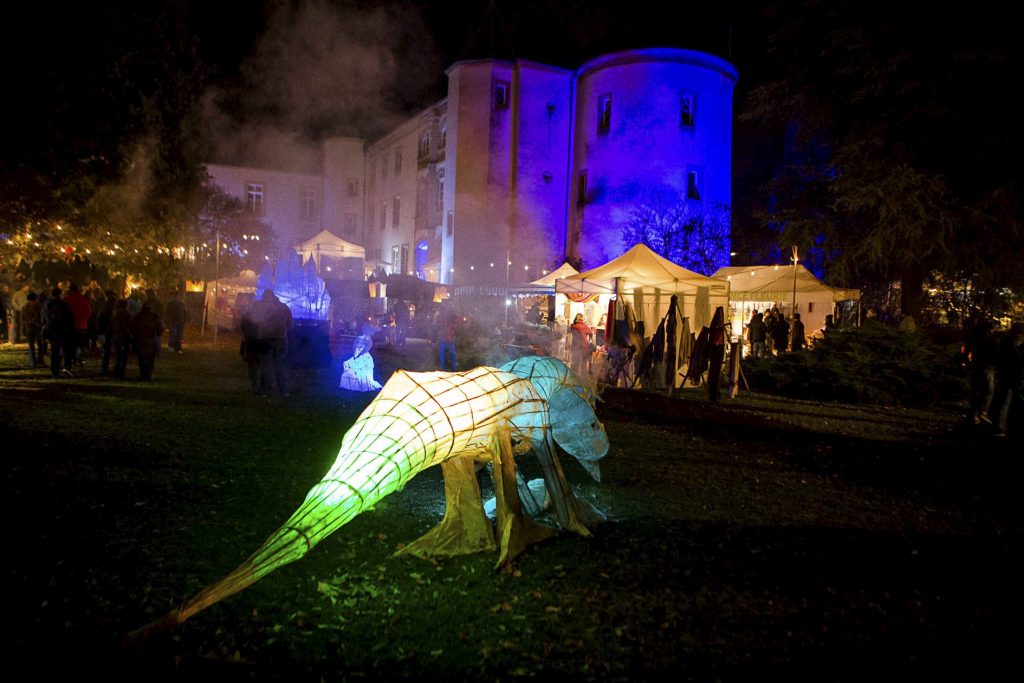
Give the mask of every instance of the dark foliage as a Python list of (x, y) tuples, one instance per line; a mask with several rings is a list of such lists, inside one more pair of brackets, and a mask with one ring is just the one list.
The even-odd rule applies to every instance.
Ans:
[(752, 389), (806, 399), (890, 405), (920, 406), (962, 399), (966, 391), (965, 378), (958, 355), (959, 347), (955, 342), (934, 340), (923, 334), (907, 332), (869, 321), (864, 326), (834, 333), (814, 344), (811, 349), (764, 360), (751, 359), (744, 362), (744, 372)]

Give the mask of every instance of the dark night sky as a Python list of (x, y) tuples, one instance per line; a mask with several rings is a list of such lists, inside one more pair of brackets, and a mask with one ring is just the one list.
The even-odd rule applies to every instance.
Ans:
[[(457, 60), (476, 57), (519, 57), (574, 69), (593, 56), (633, 47), (674, 46), (706, 51), (731, 60), (740, 70), (742, 91), (757, 79), (766, 37), (779, 20), (762, 15), (769, 3), (747, 0), (678, 5), (620, 0), (426, 0), (384, 3), (361, 0), (160, 0), (143, 3), (121, 0), (66, 5), (42, 1), (19, 6), (4, 18), (2, 39), (8, 93), (18, 97), (53, 87), (63, 71), (85, 81), (91, 74), (79, 70), (85, 65), (98, 72), (119, 48), (150, 48), (156, 57), (160, 40), (181, 44), (184, 36), (196, 39), (198, 57), (208, 68), (211, 83), (223, 85), (236, 78), (245, 64), (252, 65), (267, 35), (283, 35), (281, 16), (309, 14), (333, 15), (341, 28), (347, 24), (365, 42), (380, 30), (381, 46), (390, 49), (400, 63), (413, 72), (429, 63), (435, 76), (434, 96), (444, 83), (442, 70)], [(957, 4), (939, 0), (931, 3), (914, 3), (922, 9), (908, 30), (932, 31), (929, 25), (949, 21), (981, 37), (1005, 38), (1008, 22), (998, 3), (981, 0), (954, 17), (948, 10)], [(790, 14), (820, 2), (787, 2)], [(389, 33), (399, 32), (404, 25), (409, 33), (396, 42)], [(298, 44), (305, 39), (293, 24), (293, 36)], [(977, 26), (964, 24), (964, 17), (975, 17)], [(866, 9), (878, 3), (864, 1)], [(164, 34), (152, 40), (154, 31)]]
[[(104, 147), (95, 140), (131, 139), (157, 120), (166, 130), (191, 102), (200, 102), (208, 139), (231, 140), (234, 149), (243, 149), (252, 141), (237, 136), (238, 122), (262, 135), (299, 131), (308, 138), (337, 133), (369, 135), (384, 130), (445, 95), (445, 69), (457, 60), (484, 57), (516, 57), (574, 69), (589, 59), (618, 49), (669, 46), (706, 51), (731, 61), (740, 73), (734, 105), (740, 115), (747, 93), (767, 75), (769, 37), (817, 8), (848, 5), (871, 33), (876, 16), (895, 25), (886, 38), (922, 49), (912, 67), (940, 85), (946, 76), (934, 65), (948, 62), (934, 56), (968, 48), (976, 54), (987, 49), (1019, 51), (1013, 24), (995, 0), (981, 0), (968, 4), (939, 0), (897, 12), (880, 0), (783, 0), (771, 4), (749, 0), (673, 6), (632, 0), (427, 0), (383, 3), (364, 0), (111, 0), (60, 6), (44, 1), (16, 6), (0, 24), (0, 49), (5, 67), (0, 79), (6, 103), (0, 110), (4, 138), (0, 153), (0, 171), (24, 160), (58, 170), (69, 153), (79, 160)], [(968, 109), (977, 119), (979, 107), (1004, 108), (1005, 99), (967, 91), (949, 98), (950, 106)], [(779, 46), (784, 60), (800, 66), (817, 60), (815, 50), (796, 40)], [(747, 162), (745, 123), (736, 116), (737, 168)], [(784, 8), (773, 15), (764, 10), (775, 5)], [(855, 69), (861, 55), (853, 54), (850, 60)]]
[[(672, 18), (668, 5), (621, 0), (427, 0), (385, 3), (362, 0), (175, 0), (113, 0), (59, 6), (45, 1), (19, 6), (1, 24), (0, 46), (5, 65), (3, 89), (16, 109), (5, 114), (8, 129), (24, 129), (39, 125), (40, 117), (60, 122), (59, 109), (72, 108), (76, 118), (95, 116), (105, 108), (126, 105), (126, 97), (116, 92), (128, 79), (127, 92), (169, 91), (170, 72), (193, 59), (202, 64), (204, 86), (216, 96), (219, 113), (250, 123), (272, 111), (275, 126), (303, 125), (323, 129), (323, 119), (352, 117), (360, 130), (367, 130), (362, 119), (405, 114), (444, 96), (444, 70), (457, 60), (484, 57), (515, 57), (571, 68), (608, 51), (638, 47), (673, 46), (707, 51), (729, 59), (731, 35), (734, 45), (747, 30), (740, 26), (760, 3), (719, 2), (714, 9), (687, 8), (682, 17)], [(309, 96), (310, 91), (336, 94), (342, 103), (333, 106)], [(307, 120), (295, 122), (298, 108)]]
[[(709, 4), (706, 8), (687, 8), (683, 17), (671, 17), (672, 10), (660, 3), (640, 3), (624, 0), (459, 0), (439, 1), (423, 0), (401, 4), (418, 9), (434, 41), (435, 52), (445, 67), (460, 59), (489, 56), (525, 58), (571, 68), (594, 56), (616, 49), (668, 45), (710, 51), (725, 57), (730, 45), (730, 27), (756, 15), (761, 2), (726, 2)], [(223, 75), (231, 74), (258, 45), (261, 34), (266, 31), (270, 18), (283, 4), (292, 8), (319, 4), (334, 7), (341, 13), (371, 11), (382, 2), (257, 2), (235, 0), (215, 3), (195, 3), (188, 9), (189, 21), (202, 42), (202, 52), (207, 61), (222, 70)]]
[[(688, 9), (683, 17), (671, 17), (667, 5), (623, 0), (462, 0), (410, 2), (386, 5), (376, 2), (305, 0), (295, 2), (251, 2), (193, 3), (188, 9), (187, 23), (199, 40), (199, 54), (211, 70), (212, 81), (226, 90), (239, 85), (250, 90), (249, 96), (235, 99), (232, 115), (254, 110), (267, 103), (251, 90), (271, 90), (275, 78), (291, 81), (306, 79), (297, 73), (335, 62), (338, 79), (316, 79), (309, 88), (327, 86), (335, 92), (347, 91), (352, 83), (347, 72), (356, 62), (344, 53), (345, 37), (333, 42), (312, 33), (310, 23), (319, 28), (336, 21), (335, 35), (352, 29), (364, 52), (378, 50), (393, 57), (402, 76), (394, 76), (389, 92), (367, 93), (360, 81), (374, 71), (355, 68), (356, 92), (388, 99), (379, 105), (395, 113), (419, 108), (444, 96), (444, 70), (457, 60), (486, 57), (526, 59), (573, 69), (592, 57), (620, 49), (660, 46), (683, 47), (706, 51), (728, 59), (739, 58), (761, 3), (731, 2), (708, 5), (709, 9)], [(313, 57), (306, 62), (297, 54), (296, 45), (309, 45)], [(318, 106), (307, 101), (294, 104), (306, 110)], [(278, 41), (288, 42), (290, 48), (270, 48)], [(273, 75), (263, 79), (264, 70)]]

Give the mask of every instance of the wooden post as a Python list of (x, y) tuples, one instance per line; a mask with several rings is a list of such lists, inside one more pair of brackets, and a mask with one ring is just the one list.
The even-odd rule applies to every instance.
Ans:
[(738, 395), (739, 391), (740, 363), (740, 352), (741, 342), (732, 341), (730, 345), (729, 370), (729, 397), (734, 398)]
[(213, 320), (213, 340), (215, 347), (218, 340), (219, 314), (218, 308), (219, 298), (220, 253), (220, 233), (218, 228), (216, 235), (215, 273), (214, 303)]

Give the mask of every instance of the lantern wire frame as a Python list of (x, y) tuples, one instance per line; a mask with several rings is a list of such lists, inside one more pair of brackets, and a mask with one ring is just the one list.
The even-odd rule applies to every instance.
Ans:
[[(438, 526), (398, 552), (425, 556), (457, 554), (499, 548), (498, 566), (506, 565), (529, 544), (550, 536), (554, 531), (523, 515), (517, 489), (516, 455), (533, 450), (538, 457), (560, 526), (589, 537), (589, 527), (605, 519), (602, 513), (574, 497), (557, 457), (546, 396), (569, 390), (591, 405), (596, 394), (559, 361), (513, 363), (515, 373), (484, 366), (460, 373), (396, 371), (343, 437), (337, 461), (288, 520), (236, 569), (160, 620), (129, 635), (133, 639), (174, 627), (207, 607), (238, 592), (278, 568), (301, 558), (322, 540), (387, 495), (404, 487), (419, 471), (441, 464), (445, 480), (446, 514)], [(497, 540), (483, 511), (476, 467), (491, 462), (496, 494)]]

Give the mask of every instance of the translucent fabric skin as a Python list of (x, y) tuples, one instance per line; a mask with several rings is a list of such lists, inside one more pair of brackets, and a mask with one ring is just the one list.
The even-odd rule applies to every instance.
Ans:
[[(179, 609), (135, 634), (173, 626), (211, 605), (239, 591), (279, 567), (301, 558), (315, 545), (428, 467), (441, 465), (445, 478), (446, 514), (438, 526), (400, 551), (425, 556), (458, 554), (498, 548), (498, 567), (507, 564), (528, 545), (553, 533), (523, 514), (518, 495), (515, 453), (536, 452), (541, 461), (545, 481), (561, 527), (589, 536), (588, 526), (605, 519), (602, 514), (575, 499), (555, 455), (548, 404), (532, 379), (489, 367), (479, 367), (462, 373), (397, 371), (343, 437), (338, 458), (322, 480), (313, 486), (298, 509), (255, 553), (221, 581), (205, 589)], [(484, 513), (475, 469), (483, 463), (491, 463), (496, 493), (497, 534)], [(549, 383), (547, 376), (541, 383), (547, 393), (565, 388), (566, 379)]]

